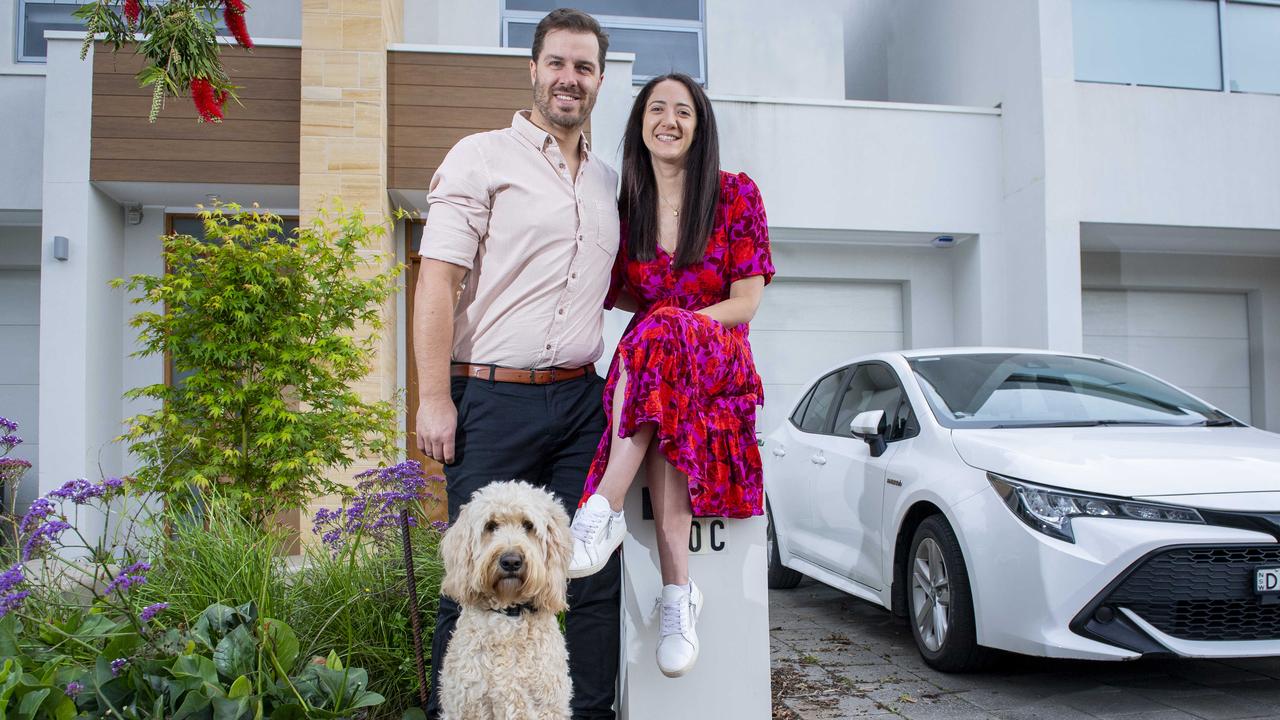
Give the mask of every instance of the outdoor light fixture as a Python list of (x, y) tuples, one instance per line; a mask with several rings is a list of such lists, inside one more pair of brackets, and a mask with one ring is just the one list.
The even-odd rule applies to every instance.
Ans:
[(141, 223), (144, 217), (143, 208), (141, 203), (135, 203), (125, 206), (125, 214), (126, 222), (131, 225), (137, 225)]
[(948, 248), (953, 246), (956, 244), (956, 240), (954, 236), (946, 235), (935, 236), (931, 243), (934, 247), (941, 248)]
[(53, 253), (54, 258), (59, 261), (67, 261), (69, 258), (69, 241), (67, 237), (61, 236), (54, 236)]

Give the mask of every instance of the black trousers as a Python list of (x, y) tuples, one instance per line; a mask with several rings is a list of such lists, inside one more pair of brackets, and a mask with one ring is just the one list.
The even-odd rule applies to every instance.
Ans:
[[(602, 403), (604, 380), (592, 372), (583, 378), (544, 385), (501, 383), (471, 378), (452, 378), (452, 397), (458, 409), (455, 462), (445, 467), (450, 523), (475, 491), (494, 481), (521, 479), (553, 492), (571, 517), (581, 497), (589, 466), (606, 425)], [(616, 553), (602, 571), (589, 577), (570, 581), (568, 588), (569, 610), (566, 619), (566, 637), (573, 690), (572, 711), (574, 719), (612, 719), (620, 640), (620, 556)], [(439, 717), (439, 700), (434, 688), (459, 612), (457, 604), (442, 595), (432, 645), (431, 692), (426, 713), (430, 719)]]

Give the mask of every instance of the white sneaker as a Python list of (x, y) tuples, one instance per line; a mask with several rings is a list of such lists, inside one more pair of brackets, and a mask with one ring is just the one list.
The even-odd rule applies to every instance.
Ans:
[(578, 578), (591, 575), (601, 570), (621, 543), (626, 533), (625, 517), (620, 513), (615, 514), (606, 498), (599, 494), (592, 494), (584, 505), (577, 509), (571, 524), (571, 532), (573, 536), (573, 554), (569, 568), (568, 578)]
[(661, 602), (661, 635), (656, 654), (658, 667), (666, 677), (679, 677), (693, 668), (699, 654), (699, 642), (694, 627), (703, 605), (703, 595), (690, 579), (690, 591), (686, 592), (680, 585), (667, 585), (663, 588)]

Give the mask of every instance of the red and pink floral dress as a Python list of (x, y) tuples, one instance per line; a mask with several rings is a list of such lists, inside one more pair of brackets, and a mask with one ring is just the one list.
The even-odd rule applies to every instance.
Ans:
[(690, 499), (694, 516), (749, 517), (763, 513), (762, 470), (755, 434), (755, 408), (763, 402), (763, 388), (752, 357), (746, 324), (729, 329), (714, 319), (694, 312), (728, 299), (731, 282), (760, 274), (768, 284), (773, 274), (765, 209), (758, 189), (748, 176), (721, 172), (721, 195), (714, 228), (701, 263), (677, 269), (671, 256), (659, 246), (652, 261), (628, 259), (625, 222), (606, 307), (610, 307), (620, 291), (627, 291), (640, 305), (620, 343), (608, 373), (604, 401), (607, 419), (613, 417), (612, 402), (620, 368), (625, 366), (628, 382), (619, 427), (605, 430), (586, 480), (584, 499), (594, 492), (606, 468), (613, 432), (619, 437), (631, 437), (644, 422), (656, 424), (655, 442), (670, 463), (688, 476)]

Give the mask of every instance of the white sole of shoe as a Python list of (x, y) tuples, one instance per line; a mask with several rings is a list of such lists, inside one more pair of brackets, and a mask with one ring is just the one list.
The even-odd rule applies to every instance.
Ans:
[(605, 551), (602, 549), (601, 556), (601, 560), (594, 564), (577, 570), (570, 568), (567, 575), (569, 579), (576, 579), (592, 575), (600, 571), (607, 564), (614, 553), (622, 543), (625, 533), (619, 533), (616, 542)]
[[(696, 664), (698, 658), (700, 647), (700, 643), (694, 647), (693, 656), (685, 667), (670, 672), (659, 665), (659, 669), (662, 674), (669, 678), (678, 678), (689, 672)], [(699, 598), (700, 602), (695, 606), (695, 624), (700, 615), (703, 604), (701, 592), (699, 590)]]

